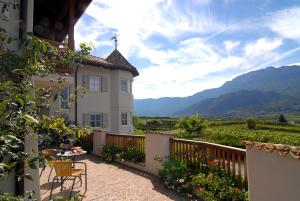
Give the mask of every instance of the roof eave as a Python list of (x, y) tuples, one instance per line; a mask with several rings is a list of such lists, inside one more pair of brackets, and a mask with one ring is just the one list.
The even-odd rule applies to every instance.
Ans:
[[(134, 67), (131, 68), (133, 69), (128, 69), (128, 67), (124, 66), (116, 66), (111, 64), (107, 64), (103, 63), (95, 62), (89, 60), (85, 60), (81, 63), (94, 66), (98, 67), (102, 67), (110, 70), (122, 70), (127, 71), (132, 73), (134, 77), (139, 76), (139, 74), (138, 70)], [(114, 69), (111, 68), (113, 67)]]

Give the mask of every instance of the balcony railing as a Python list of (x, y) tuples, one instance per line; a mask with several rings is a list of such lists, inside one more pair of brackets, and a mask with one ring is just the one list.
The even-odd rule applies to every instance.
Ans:
[(221, 167), (240, 181), (240, 185), (247, 188), (247, 174), (246, 155), (246, 151), (243, 149), (236, 148), (207, 142), (197, 141), (179, 139), (171, 139), (170, 144), (170, 152), (172, 158), (178, 160), (182, 161), (185, 165), (190, 166), (197, 169), (201, 167), (204, 164), (201, 164), (201, 160), (204, 156), (209, 160), (213, 160)]
[(61, 42), (48, 39), (43, 38), (39, 38), (42, 40), (49, 43), (53, 46), (57, 48), (61, 48), (68, 49), (68, 44)]
[(134, 152), (145, 152), (145, 136), (141, 136), (122, 134), (107, 134), (106, 137), (106, 144), (115, 146), (119, 148), (124, 148), (128, 147)]
[(118, 154), (123, 156), (125, 160), (126, 160), (135, 161), (133, 162), (140, 163), (145, 163), (145, 136), (141, 136), (122, 134), (106, 134), (106, 145), (114, 147), (118, 150)]

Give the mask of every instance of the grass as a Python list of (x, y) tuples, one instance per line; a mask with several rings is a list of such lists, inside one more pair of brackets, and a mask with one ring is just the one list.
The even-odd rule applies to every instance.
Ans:
[(142, 130), (134, 129), (134, 135), (144, 135), (144, 131)]

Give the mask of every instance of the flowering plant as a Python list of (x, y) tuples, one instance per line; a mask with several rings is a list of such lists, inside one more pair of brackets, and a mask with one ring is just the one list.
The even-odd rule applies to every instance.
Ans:
[(208, 160), (208, 165), (211, 166), (217, 166), (218, 165), (218, 161), (216, 160)]

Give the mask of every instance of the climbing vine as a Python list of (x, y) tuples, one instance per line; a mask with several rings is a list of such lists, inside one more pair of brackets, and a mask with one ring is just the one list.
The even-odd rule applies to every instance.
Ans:
[[(14, 39), (9, 36), (4, 29), (0, 28), (0, 180), (4, 179), (11, 171), (15, 171), (19, 181), (26, 179), (32, 179), (31, 175), (24, 175), (23, 171), (24, 165), (33, 168), (37, 168), (37, 160), (41, 159), (35, 149), (30, 153), (24, 151), (24, 142), (26, 137), (37, 138), (39, 133), (47, 131), (51, 136), (52, 130), (57, 134), (65, 134), (67, 137), (75, 134), (82, 135), (86, 135), (90, 133), (89, 129), (78, 127), (74, 125), (67, 125), (63, 118), (44, 116), (41, 113), (41, 108), (49, 107), (49, 100), (54, 97), (52, 88), (34, 88), (33, 77), (43, 77), (55, 72), (55, 67), (59, 64), (73, 64), (80, 63), (91, 50), (90, 46), (84, 44), (80, 44), (81, 50), (76, 52), (65, 48), (57, 48), (29, 33), (26, 38), (22, 41), (18, 52), (6, 48), (7, 44), (11, 43)], [(25, 195), (19, 195), (1, 194), (0, 200), (23, 200)], [(64, 80), (58, 80), (58, 82), (64, 82)]]

